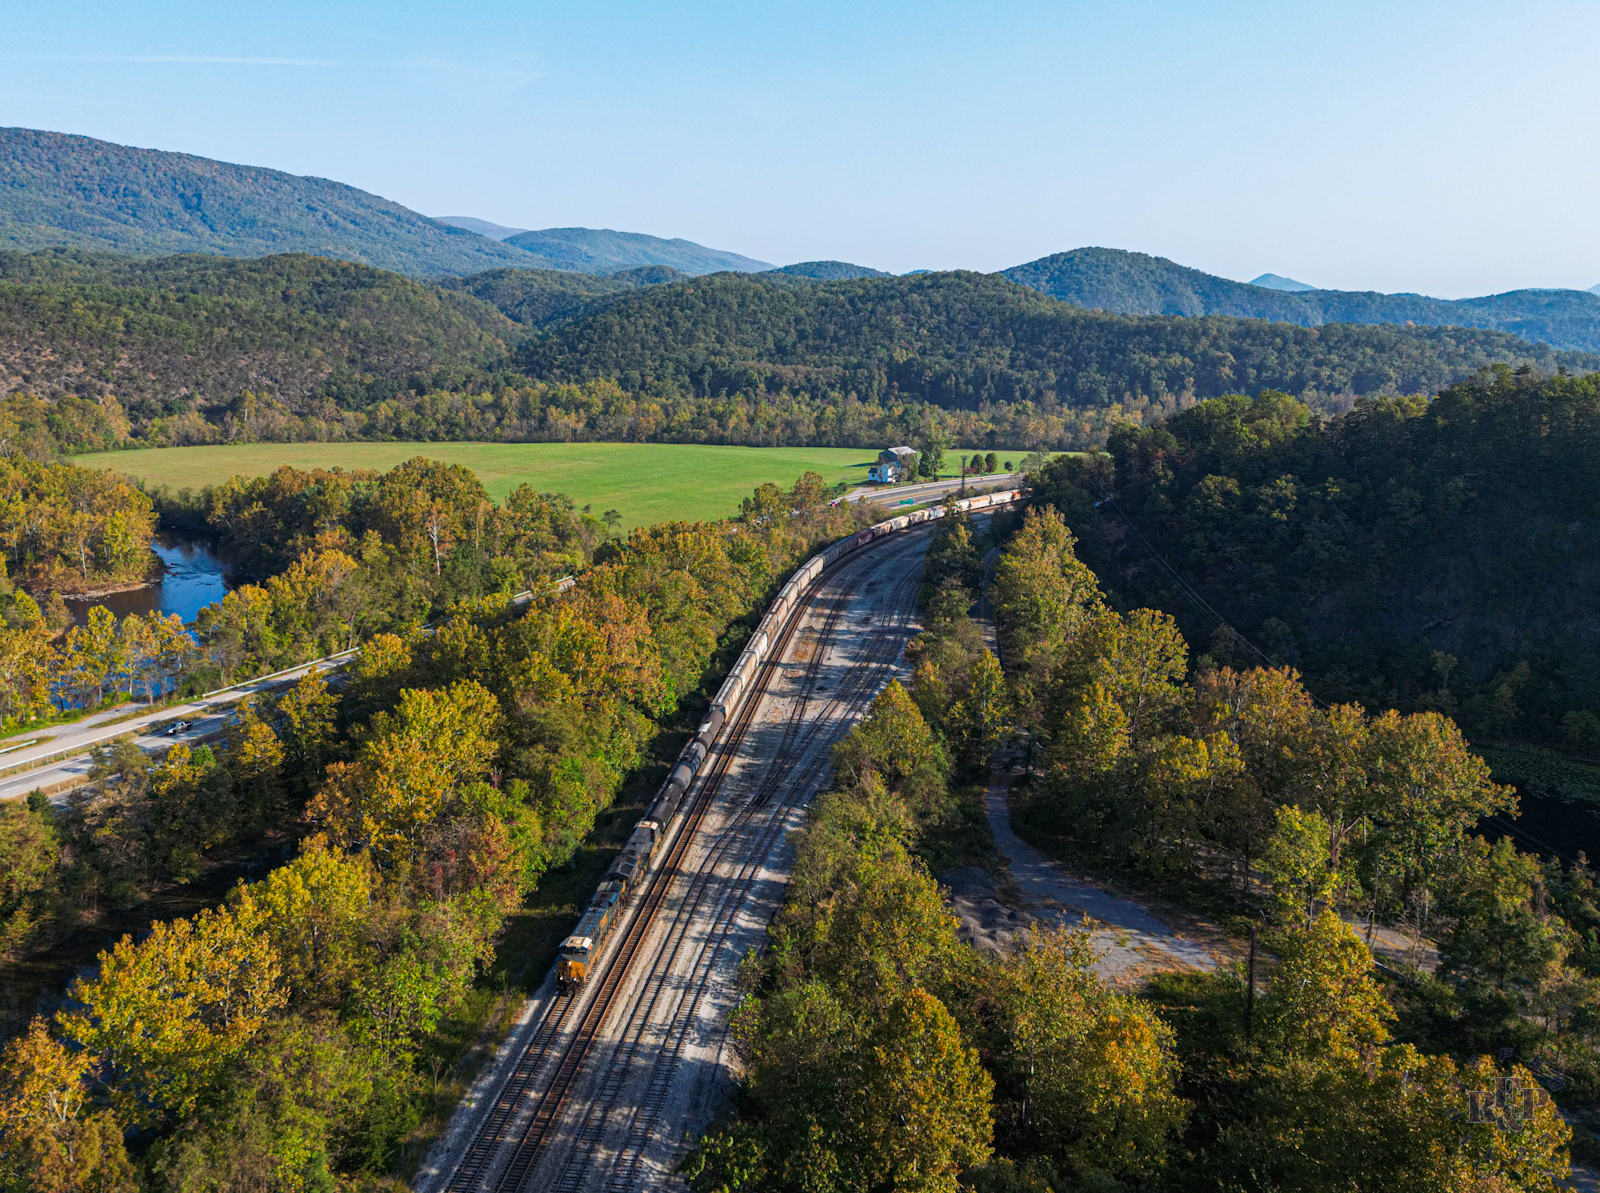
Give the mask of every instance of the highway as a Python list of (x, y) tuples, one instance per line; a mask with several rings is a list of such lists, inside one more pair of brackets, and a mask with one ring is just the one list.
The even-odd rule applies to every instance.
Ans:
[[(910, 485), (853, 489), (840, 500), (846, 503), (867, 503), (890, 509), (910, 498), (918, 505), (954, 494), (960, 495), (964, 484), (959, 477)], [(979, 476), (969, 475), (964, 482), (967, 496), (1000, 488), (1010, 488), (1025, 484), (1027, 473), (999, 473)]]
[[(162, 751), (180, 743), (191, 744), (216, 737), (239, 701), (293, 684), (312, 670), (329, 672), (342, 667), (355, 657), (357, 651), (349, 650), (209, 693), (188, 703), (161, 706), (141, 714), (126, 715), (136, 704), (95, 714), (68, 725), (52, 727), (0, 741), (0, 800), (21, 798), (38, 789), (60, 800), (70, 790), (87, 782), (92, 763), (91, 747), (128, 735), (145, 752)], [(570, 575), (552, 582), (556, 592), (568, 591), (576, 581)], [(510, 598), (514, 605), (523, 606), (533, 599), (533, 591), (523, 591)], [(178, 721), (189, 722), (183, 732), (167, 734), (165, 728)]]
[(726, 1037), (727, 1016), (739, 993), (734, 971), (747, 950), (762, 945), (766, 926), (782, 902), (792, 856), (788, 836), (803, 820), (805, 806), (827, 779), (831, 747), (903, 666), (903, 648), (916, 629), (916, 596), (930, 532), (922, 528), (877, 540), (824, 574), (783, 633), (686, 799), (675, 835), (659, 850), (654, 872), (639, 888), (586, 986), (574, 997), (560, 994), (552, 976), (530, 998), (507, 1044), (475, 1085), (413, 1183), (423, 1193), (503, 1193), (660, 1188), (676, 1183), (672, 1174), (689, 1143), (724, 1105), (734, 1085)]
[[(291, 684), (313, 670), (330, 671), (346, 664), (355, 654), (348, 652), (218, 691), (185, 704), (164, 706), (121, 720), (117, 719), (129, 706), (63, 726), (56, 726), (19, 739), (36, 743), (0, 755), (0, 769), (27, 768), (0, 778), (0, 799), (21, 798), (36, 789), (59, 794), (85, 782), (92, 764), (91, 747), (131, 734), (136, 745), (147, 752), (163, 750), (179, 743), (195, 743), (216, 736), (240, 700)], [(167, 735), (163, 729), (178, 720), (190, 723), (182, 733)]]

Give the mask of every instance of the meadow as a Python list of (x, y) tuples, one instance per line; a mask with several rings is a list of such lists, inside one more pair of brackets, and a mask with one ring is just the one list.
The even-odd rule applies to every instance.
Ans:
[[(281, 466), (386, 470), (417, 455), (470, 467), (497, 503), (521, 483), (569, 495), (579, 506), (590, 505), (595, 513), (617, 508), (625, 529), (671, 519), (702, 520), (736, 513), (740, 500), (764, 481), (790, 486), (807, 469), (821, 474), (828, 484), (863, 482), (877, 452), (858, 448), (762, 448), (731, 446), (611, 443), (448, 443), (346, 442), (342, 443), (277, 443), (188, 447), (97, 453), (76, 457), (76, 464), (118, 470), (154, 487), (202, 489), (236, 475), (265, 475)], [(953, 466), (959, 455), (946, 452), (946, 461)], [(1020, 461), (1021, 452), (1003, 457)]]

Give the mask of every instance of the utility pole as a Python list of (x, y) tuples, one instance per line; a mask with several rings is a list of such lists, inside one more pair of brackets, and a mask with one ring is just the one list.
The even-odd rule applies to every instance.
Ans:
[(967, 464), (968, 456), (964, 455), (960, 457), (961, 493), (965, 496), (965, 479), (967, 471)]

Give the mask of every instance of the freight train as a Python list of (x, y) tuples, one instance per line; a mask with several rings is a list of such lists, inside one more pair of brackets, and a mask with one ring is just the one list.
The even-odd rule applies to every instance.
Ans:
[[(940, 506), (903, 515), (863, 530), (816, 555), (798, 569), (775, 598), (714, 699), (709, 714), (678, 759), (658, 795), (606, 873), (574, 930), (560, 945), (556, 977), (563, 992), (571, 994), (586, 983), (606, 941), (636, 888), (644, 882), (657, 849), (662, 845), (677, 814), (684, 808), (687, 794), (724, 724), (752, 687), (770, 646), (777, 640), (789, 615), (826, 569), (877, 539), (944, 516)], [(1022, 494), (1010, 490), (959, 501), (958, 506), (970, 512), (1011, 503)]]

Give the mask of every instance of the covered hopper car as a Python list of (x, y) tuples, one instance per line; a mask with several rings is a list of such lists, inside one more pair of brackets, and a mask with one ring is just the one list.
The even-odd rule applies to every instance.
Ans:
[[(828, 568), (876, 539), (943, 516), (943, 508), (937, 507), (902, 515), (841, 540), (804, 563), (778, 593), (713, 700), (708, 715), (677, 760), (657, 796), (606, 873), (577, 925), (559, 948), (557, 979), (563, 992), (572, 993), (588, 981), (610, 933), (622, 915), (630, 896), (644, 883), (656, 853), (662, 847), (694, 781), (728, 718), (753, 688), (759, 670), (788, 619), (800, 606), (802, 597)], [(1021, 496), (1015, 490), (963, 500), (959, 505), (970, 511), (1006, 504)]]

